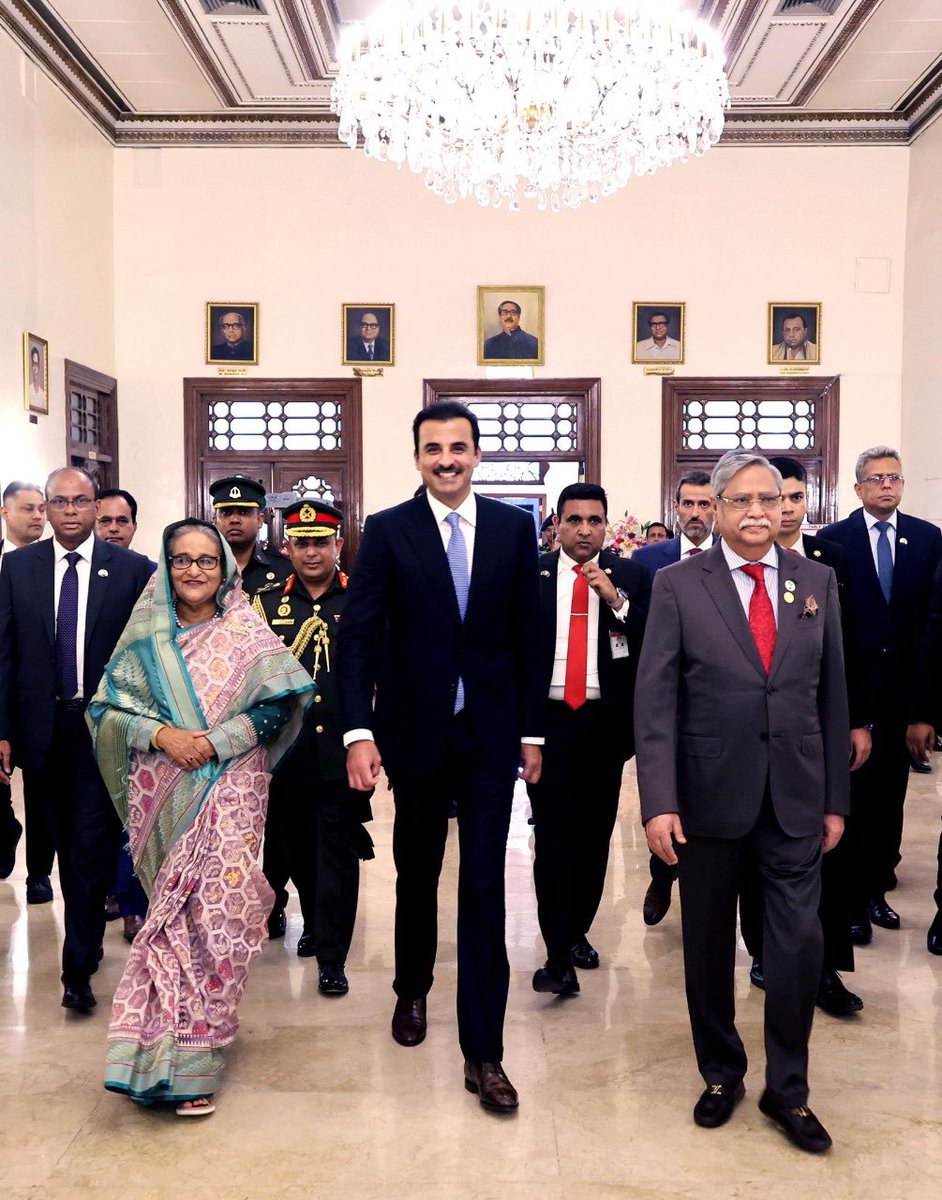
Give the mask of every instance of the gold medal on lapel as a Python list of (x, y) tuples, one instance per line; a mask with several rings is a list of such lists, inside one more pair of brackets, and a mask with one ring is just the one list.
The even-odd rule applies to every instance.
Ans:
[(786, 580), (784, 584), (786, 591), (790, 593), (795, 591), (796, 585), (793, 580)]
[(277, 611), (279, 617), (285, 617), (290, 615), (291, 611), (290, 606), (284, 603), (279, 606)]
[(790, 604), (794, 602), (795, 598), (794, 594), (788, 590), (783, 596), (784, 602)]

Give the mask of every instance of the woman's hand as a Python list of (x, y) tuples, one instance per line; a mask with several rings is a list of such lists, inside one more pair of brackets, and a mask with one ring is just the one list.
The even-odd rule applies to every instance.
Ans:
[(195, 770), (202, 766), (214, 756), (214, 750), (202, 731), (193, 731), (178, 729), (165, 725), (158, 733), (155, 739), (156, 746), (169, 757), (174, 764), (185, 770)]

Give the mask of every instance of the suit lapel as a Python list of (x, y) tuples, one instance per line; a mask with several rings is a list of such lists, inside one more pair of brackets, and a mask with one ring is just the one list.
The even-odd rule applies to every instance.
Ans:
[(543, 622), (544, 653), (550, 662), (554, 661), (557, 630), (557, 598), (559, 550), (540, 556), (540, 593)]
[(722, 545), (719, 541), (696, 560), (702, 571), (704, 585), (716, 606), (722, 619), (754, 668), (765, 679), (765, 673), (736, 588), (722, 550)]
[[(500, 501), (489, 501), (475, 495), (476, 518), (475, 523), (474, 550), (470, 567), (470, 583), (466, 616), (466, 623), (472, 613), (482, 602), (487, 606), (492, 595), (491, 585), (493, 557), (488, 550), (499, 542), (501, 536)], [(450, 584), (452, 578), (445, 562)], [(457, 614), (457, 602), (454, 608)]]
[(51, 646), (55, 646), (55, 559), (53, 547), (53, 539), (49, 538), (39, 544), (40, 548), (35, 556), (33, 566), (36, 592), (44, 626)]
[(104, 542), (96, 537), (91, 560), (84, 637), (84, 645), (88, 647), (107, 592), (110, 579), (110, 569), (114, 557), (113, 550)]
[[(777, 621), (776, 640), (769, 672), (769, 680), (773, 677), (790, 643), (802, 611), (805, 597), (800, 594), (801, 586), (797, 581), (802, 569), (802, 563), (800, 555), (784, 551), (778, 546), (777, 553), (779, 562), (778, 569)], [(795, 598), (790, 603), (784, 599), (786, 595), (791, 595)], [(793, 583), (794, 589), (787, 587), (788, 583)]]
[(906, 515), (897, 512), (897, 520), (893, 582), (891, 593), (891, 605), (898, 596), (902, 595), (905, 587), (908, 582), (914, 558), (914, 552), (918, 557), (918, 548), (913, 541), (915, 531)]
[(849, 554), (865, 565), (864, 574), (873, 602), (886, 609), (887, 605), (878, 577), (874, 560), (871, 539), (864, 516), (864, 511), (861, 507), (849, 517), (852, 535), (852, 545), (849, 549)]
[[(403, 535), (410, 543), (415, 551), (422, 568), (447, 607), (449, 614), (456, 624), (460, 624), (460, 616), (453, 583), (440, 533), (431, 509), (426, 498), (420, 495), (413, 503), (412, 509), (404, 514), (401, 529)], [(475, 558), (477, 558), (480, 544), (480, 525), (475, 532)], [(472, 591), (474, 574), (472, 568)]]

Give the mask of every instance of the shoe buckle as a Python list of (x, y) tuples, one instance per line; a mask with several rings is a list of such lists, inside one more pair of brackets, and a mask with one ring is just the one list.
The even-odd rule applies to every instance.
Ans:
[(803, 1118), (807, 1118), (810, 1114), (808, 1109), (804, 1106), (798, 1106), (794, 1111), (796, 1116)]
[(723, 1094), (723, 1085), (718, 1084), (710, 1085), (710, 1094), (714, 1096), (718, 1096)]

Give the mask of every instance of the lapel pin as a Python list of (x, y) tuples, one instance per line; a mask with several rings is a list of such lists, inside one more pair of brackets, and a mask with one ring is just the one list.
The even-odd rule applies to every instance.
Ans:
[(899, 545), (904, 545), (902, 546), (908, 545), (908, 540), (904, 537), (899, 539)]
[(790, 604), (794, 602), (795, 598), (794, 594), (790, 591), (785, 591), (783, 598), (784, 602)]
[(610, 568), (605, 568), (604, 570), (607, 575), (611, 575), (612, 573), (612, 569)]
[(819, 549), (815, 549), (813, 552), (814, 557), (819, 558), (821, 557), (821, 552)]
[(540, 572), (541, 576), (546, 578), (550, 577), (550, 572), (547, 570), (543, 570)]
[(794, 592), (796, 588), (796, 585), (794, 581), (789, 579), (785, 581), (784, 586), (787, 592), (790, 593)]
[(106, 578), (109, 576), (108, 570), (104, 568), (100, 568), (97, 573), (99, 577)]

